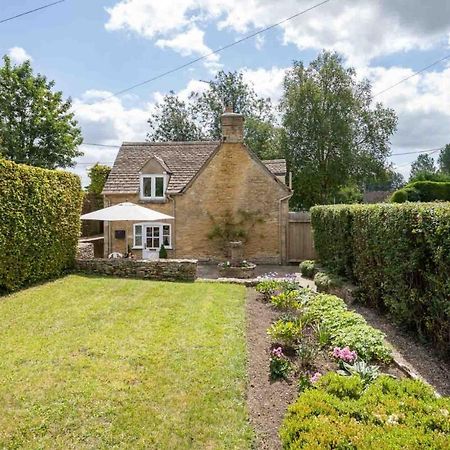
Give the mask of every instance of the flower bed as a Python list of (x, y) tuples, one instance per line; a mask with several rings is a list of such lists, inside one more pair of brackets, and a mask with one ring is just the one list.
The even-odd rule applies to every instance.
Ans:
[[(382, 434), (390, 414), (395, 414), (390, 420), (394, 421), (398, 410), (400, 424), (404, 418), (409, 427), (405, 433), (412, 433), (421, 422), (402, 414), (401, 406), (417, 400), (423, 413), (428, 407), (431, 415), (436, 412), (437, 428), (435, 434), (431, 425), (416, 429), (419, 442), (426, 442), (435, 438), (439, 440), (444, 432), (443, 418), (446, 413), (437, 412), (442, 404), (448, 415), (448, 400), (437, 401), (431, 388), (418, 381), (404, 380), (404, 374), (391, 364), (391, 349), (384, 343), (384, 334), (369, 325), (362, 316), (348, 310), (344, 301), (336, 296), (321, 293), (317, 294), (290, 281), (263, 280), (257, 287), (261, 300), (268, 302), (280, 313), (267, 332), (271, 339), (269, 371), (271, 380), (287, 380), (298, 385), (299, 398), (289, 410), (281, 430), (281, 435), (284, 448), (370, 448), (370, 431), (374, 430), (375, 443)], [(393, 405), (391, 413), (386, 406), (386, 415), (376, 423), (377, 401)], [(392, 431), (393, 442), (402, 444), (382, 448), (402, 448), (403, 440)], [(409, 437), (404, 437), (405, 446), (412, 442)], [(415, 396), (420, 394), (424, 398), (419, 401)], [(341, 410), (336, 410), (336, 404), (341, 405)], [(343, 443), (351, 443), (346, 447)]]

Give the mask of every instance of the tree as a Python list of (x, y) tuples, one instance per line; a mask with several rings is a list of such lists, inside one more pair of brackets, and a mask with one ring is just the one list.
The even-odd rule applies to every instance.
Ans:
[(87, 187), (87, 191), (92, 194), (100, 195), (102, 192), (107, 179), (109, 174), (111, 170), (111, 167), (97, 163), (88, 170), (88, 175), (90, 179), (90, 183)]
[(436, 173), (436, 168), (434, 160), (430, 155), (426, 154), (420, 154), (414, 162), (412, 162), (409, 182), (415, 181), (419, 181), (419, 179), (428, 179), (429, 176), (431, 180)]
[(291, 205), (297, 208), (307, 208), (316, 204), (333, 203), (337, 194), (342, 187), (354, 185), (362, 185), (366, 179), (373, 178), (385, 171), (387, 158), (390, 152), (390, 137), (396, 129), (397, 119), (395, 112), (391, 109), (385, 108), (379, 103), (372, 105), (371, 87), (368, 81), (357, 82), (354, 68), (344, 68), (342, 59), (338, 54), (324, 51), (306, 68), (302, 62), (296, 62), (286, 75), (284, 82), (284, 92), (280, 107), (284, 129), (283, 143), (289, 168), (292, 172), (294, 193)]
[(163, 101), (156, 105), (156, 110), (151, 116), (148, 122), (150, 126), (150, 130), (146, 138), (151, 141), (191, 141), (204, 139), (205, 137), (195, 122), (193, 118), (192, 108), (183, 101), (178, 98), (172, 90), (168, 95), (164, 96)]
[(447, 144), (440, 152), (438, 160), (439, 168), (441, 172), (445, 174), (450, 175), (450, 144)]
[(82, 142), (81, 132), (71, 110), (71, 99), (63, 100), (62, 92), (53, 91), (54, 81), (47, 81), (46, 77), (39, 74), (35, 75), (29, 60), (19, 65), (12, 65), (9, 56), (3, 56), (4, 65), (0, 69), (0, 153), (6, 158), (21, 163), (52, 169), (58, 167), (64, 168), (74, 165), (74, 158), (83, 155), (77, 148)]
[(184, 102), (172, 92), (164, 98), (162, 102), (157, 105), (156, 110), (149, 120), (150, 128), (147, 139), (153, 141), (221, 140), (221, 125), (220, 120), (226, 106), (231, 106), (235, 112), (245, 115), (244, 132), (244, 141), (259, 157), (268, 159), (278, 157), (282, 154), (280, 143), (280, 130), (275, 125), (275, 119), (270, 100), (259, 97), (248, 83), (244, 81), (242, 73), (220, 71), (208, 85), (208, 89), (203, 93), (191, 92), (188, 102)]

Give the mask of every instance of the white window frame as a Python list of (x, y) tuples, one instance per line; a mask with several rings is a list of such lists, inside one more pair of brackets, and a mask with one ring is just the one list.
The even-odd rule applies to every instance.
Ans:
[[(167, 180), (167, 175), (163, 174), (140, 174), (140, 198), (143, 200), (163, 200), (166, 198)], [(163, 196), (156, 196), (156, 178), (163, 178)], [(144, 180), (149, 178), (151, 179), (151, 196), (144, 196)]]
[[(133, 224), (133, 249), (142, 249), (146, 248), (146, 233), (147, 235), (146, 228), (149, 227), (159, 227), (160, 233), (160, 240), (161, 246), (163, 243), (163, 237), (164, 239), (163, 229), (164, 225), (169, 227), (169, 245), (164, 247), (167, 249), (172, 249), (172, 224), (168, 223), (145, 222), (143, 223), (139, 223)], [(136, 227), (141, 225), (142, 235), (141, 233), (142, 241), (142, 245), (136, 245)]]

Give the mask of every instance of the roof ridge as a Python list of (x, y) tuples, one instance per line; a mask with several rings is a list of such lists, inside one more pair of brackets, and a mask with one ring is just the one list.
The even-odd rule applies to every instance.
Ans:
[(125, 146), (167, 146), (190, 145), (206, 145), (219, 144), (221, 141), (215, 141), (211, 140), (205, 141), (172, 141), (156, 142), (142, 141), (138, 142), (126, 141), (122, 142), (122, 147)]

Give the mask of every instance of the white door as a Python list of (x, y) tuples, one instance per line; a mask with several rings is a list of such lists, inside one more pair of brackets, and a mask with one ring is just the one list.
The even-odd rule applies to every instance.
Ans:
[(150, 225), (145, 227), (145, 237), (143, 253), (143, 259), (150, 260), (155, 260), (159, 258), (159, 252), (161, 244), (160, 226), (154, 226)]

